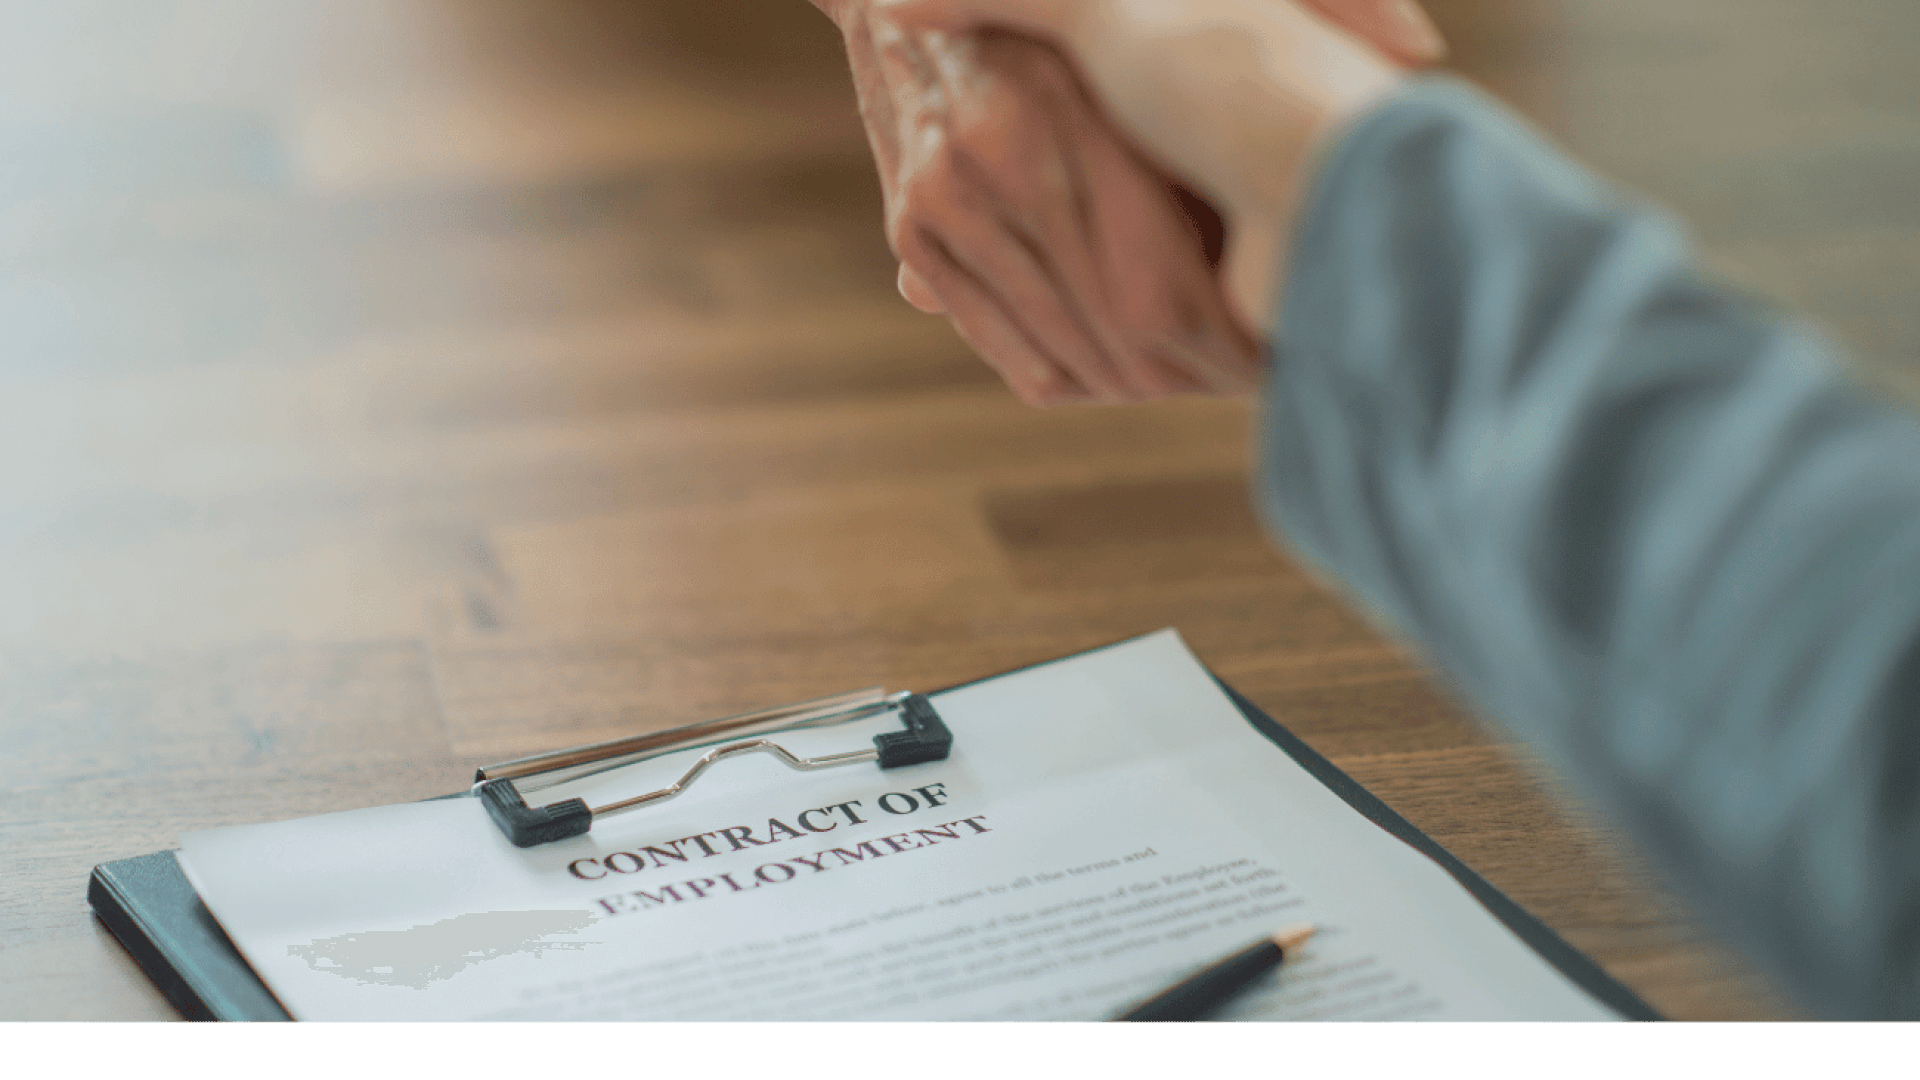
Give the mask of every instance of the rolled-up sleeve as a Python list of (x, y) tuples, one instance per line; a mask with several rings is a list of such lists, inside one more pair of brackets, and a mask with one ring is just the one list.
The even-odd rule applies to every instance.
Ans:
[(1857, 387), (1836, 348), (1804, 324), (1703, 276), (1677, 222), (1612, 190), (1464, 83), (1422, 78), (1354, 123), (1326, 153), (1296, 226), (1258, 444), (1261, 511), (1297, 553), (1425, 655), (1468, 703), (1540, 751), (1634, 838), (1708, 923), (1757, 958), (1819, 1013), (1863, 1017), (1920, 1015), (1920, 422)]

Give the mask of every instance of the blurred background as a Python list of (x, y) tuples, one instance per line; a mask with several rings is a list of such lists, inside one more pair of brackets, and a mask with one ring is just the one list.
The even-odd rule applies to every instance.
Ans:
[[(1244, 504), (1245, 407), (1197, 400), (1105, 411), (1024, 409), (943, 325), (897, 299), (875, 183), (835, 30), (802, 0), (8, 0), (0, 4), (0, 749), (0, 1017), (168, 1017), (170, 1010), (85, 910), (89, 866), (170, 846), (182, 830), (442, 794), (484, 761), (877, 682), (923, 690), (1175, 624), (1212, 667), (1664, 1009), (1693, 1017), (1785, 1016), (1779, 1000), (1700, 936), (1525, 762), (1472, 727), (1416, 665), (1265, 544)], [(1450, 65), (1499, 93), (1584, 159), (1689, 218), (1716, 267), (1814, 315), (1881, 372), (1907, 370), (1920, 347), (1920, 96), (1913, 77), (1920, 8), (1910, 0), (1439, 0), (1429, 6), (1455, 49)]]

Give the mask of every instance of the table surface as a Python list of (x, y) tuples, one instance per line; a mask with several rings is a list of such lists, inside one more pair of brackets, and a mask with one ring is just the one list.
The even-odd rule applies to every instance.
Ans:
[[(182, 831), (420, 798), (458, 787), (474, 764), (858, 686), (935, 687), (1174, 625), (1212, 668), (1668, 1014), (1699, 1019), (1792, 1016), (1778, 996), (1700, 933), (1546, 777), (1470, 721), (1417, 666), (1264, 540), (1245, 502), (1246, 407), (1192, 400), (1104, 411), (1024, 409), (943, 325), (897, 300), (871, 171), (832, 28), (798, 0), (284, 3), (33, 0), (0, 13), (0, 740), (9, 776), (0, 788), (0, 1018), (171, 1018), (172, 1010), (85, 907), (90, 866), (171, 846)], [(1920, 341), (1920, 107), (1909, 78), (1920, 7), (1906, 0), (1807, 5), (1786, 0), (1453, 0), (1435, 5), (1459, 70), (1495, 89), (1590, 161), (1688, 214), (1717, 265), (1816, 314), (1865, 357), (1912, 358)]]

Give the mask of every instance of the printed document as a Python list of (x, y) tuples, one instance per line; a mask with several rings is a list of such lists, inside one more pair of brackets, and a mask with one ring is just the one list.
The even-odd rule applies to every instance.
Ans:
[[(955, 739), (949, 760), (882, 771), (872, 762), (799, 773), (762, 754), (723, 759), (676, 799), (596, 821), (589, 834), (525, 850), (513, 847), (472, 797), (351, 811), (286, 822), (212, 830), (184, 836), (180, 861), (211, 912), (286, 1010), (298, 1019), (1038, 1020), (1107, 1018), (1202, 966), (1288, 924), (1313, 923), (1320, 933), (1223, 1015), (1243, 1019), (1617, 1019), (1529, 948), (1436, 864), (1357, 813), (1251, 726), (1172, 630), (932, 696)], [(528, 796), (535, 806), (580, 794), (593, 805), (667, 786), (703, 751), (692, 749)], [(900, 721), (894, 716), (771, 736), (803, 757), (859, 749)]]

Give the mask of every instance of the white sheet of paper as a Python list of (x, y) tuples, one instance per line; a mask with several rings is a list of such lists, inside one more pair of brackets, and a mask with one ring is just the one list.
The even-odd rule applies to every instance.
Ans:
[[(761, 754), (721, 762), (676, 800), (597, 822), (588, 835), (526, 850), (512, 848), (473, 798), (383, 807), (186, 835), (180, 859), (191, 881), (244, 956), (293, 1016), (303, 1019), (1100, 1019), (1284, 925), (1307, 921), (1321, 928), (1307, 948), (1233, 1005), (1227, 1016), (1252, 1019), (1617, 1019), (1527, 947), (1437, 865), (1358, 814), (1250, 726), (1173, 631), (937, 695), (935, 705), (956, 735), (950, 760), (883, 772), (870, 763), (800, 774)], [(688, 752), (529, 797), (536, 806), (589, 788), (595, 799), (656, 789), (685, 771)], [(896, 719), (782, 735), (779, 740), (801, 755), (858, 748)]]

